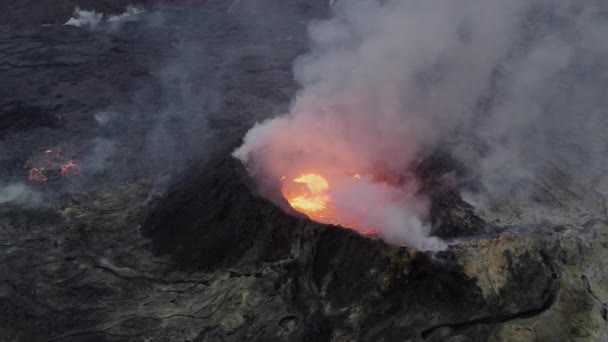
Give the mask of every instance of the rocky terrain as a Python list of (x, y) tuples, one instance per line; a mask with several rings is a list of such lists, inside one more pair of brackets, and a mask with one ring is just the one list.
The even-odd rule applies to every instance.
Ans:
[[(608, 177), (582, 182), (571, 179), (567, 167), (559, 164), (542, 178), (529, 179), (536, 192), (530, 203), (501, 203), (486, 208), (472, 208), (441, 176), (452, 171), (448, 161), (430, 159), (422, 167), (425, 185), (433, 200), (434, 234), (448, 239), (451, 248), (441, 252), (425, 252), (390, 244), (340, 227), (322, 225), (284, 211), (261, 196), (243, 166), (229, 154), (254, 122), (284, 111), (297, 88), (291, 76), (291, 62), (306, 49), (306, 21), (328, 14), (325, 1), (263, 1), (141, 3), (146, 14), (117, 26), (77, 27), (64, 25), (76, 5), (108, 14), (121, 13), (128, 2), (108, 1), (93, 2), (61, 1), (19, 1), (0, 8), (0, 253), (0, 341), (556, 341), (608, 341), (608, 223), (606, 204)], [(81, 175), (68, 179), (57, 176), (41, 183), (28, 181), (25, 163), (52, 147), (81, 165)], [(272, 5), (272, 17), (260, 12)]]

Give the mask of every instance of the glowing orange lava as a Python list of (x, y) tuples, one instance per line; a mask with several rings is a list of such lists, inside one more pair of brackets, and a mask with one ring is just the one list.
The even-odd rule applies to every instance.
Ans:
[(60, 171), (61, 169), (61, 173), (64, 177), (68, 178), (76, 176), (80, 173), (80, 167), (72, 161), (68, 161), (68, 162), (62, 165), (61, 166)]
[(49, 174), (56, 173), (60, 173), (63, 178), (69, 178), (77, 176), (80, 172), (80, 168), (78, 164), (75, 163), (71, 160), (67, 161), (59, 149), (48, 149), (42, 152), (43, 154), (32, 158), (26, 162), (25, 166), (28, 170), (28, 179), (31, 181), (44, 182), (49, 179)]
[[(282, 185), (282, 194), (293, 209), (306, 215), (311, 219), (321, 223), (339, 225), (355, 229), (363, 233), (368, 233), (372, 231), (369, 227), (365, 227), (355, 218), (343, 211), (337, 209), (330, 187), (330, 181), (326, 178), (317, 173), (305, 173), (298, 177), (290, 180), (286, 176), (281, 177)], [(359, 173), (349, 174), (345, 173), (342, 182), (346, 179), (350, 179), (356, 181), (362, 179)]]
[(46, 170), (44, 167), (35, 168), (37, 167), (33, 167), (29, 170), (29, 174), (28, 179), (31, 181), (36, 181), (43, 182), (48, 180), (48, 178), (44, 174)]
[(327, 192), (329, 184), (325, 178), (317, 174), (312, 173), (303, 175), (290, 181), (284, 182), (282, 189), (282, 193), (292, 207), (297, 210), (311, 217), (322, 215), (323, 211), (327, 209), (328, 202), (330, 198)]

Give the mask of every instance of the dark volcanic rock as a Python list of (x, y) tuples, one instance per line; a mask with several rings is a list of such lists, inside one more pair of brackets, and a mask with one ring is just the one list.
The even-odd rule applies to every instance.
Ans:
[(181, 264), (203, 269), (233, 266), (241, 262), (271, 262), (286, 259), (289, 254), (289, 237), (296, 222), (295, 218), (284, 214), (280, 209), (254, 194), (254, 188), (245, 170), (237, 159), (230, 158), (223, 158), (211, 162), (201, 171), (175, 186), (166, 198), (162, 199), (161, 204), (148, 218), (143, 231), (154, 240), (155, 251), (161, 254), (172, 253)]
[(50, 114), (48, 109), (44, 108), (28, 106), (18, 101), (4, 104), (0, 110), (0, 137), (1, 139), (8, 130), (17, 131), (30, 129), (34, 127), (51, 127), (55, 125), (57, 121), (56, 117)]
[(430, 217), (433, 227), (432, 234), (444, 238), (454, 238), (478, 235), (489, 232), (490, 228), (475, 212), (473, 207), (462, 199), (454, 181), (453, 174), (463, 170), (451, 157), (442, 152), (439, 152), (426, 158), (415, 168), (415, 173), (421, 180), (421, 193), (430, 198)]

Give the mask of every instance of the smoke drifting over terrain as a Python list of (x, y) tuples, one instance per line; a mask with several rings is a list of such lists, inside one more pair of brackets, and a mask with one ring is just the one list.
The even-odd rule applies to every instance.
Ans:
[[(606, 64), (608, 49), (603, 41), (608, 32), (605, 10), (598, 4), (582, 4), (578, 1), (469, 0), (455, 1), (425, 0), (351, 1), (336, 1), (332, 18), (310, 24), (311, 50), (295, 62), (294, 72), (301, 87), (288, 114), (258, 124), (249, 131), (235, 156), (244, 161), (262, 182), (299, 172), (320, 169), (330, 173), (347, 172), (403, 174), (421, 157), (438, 148), (446, 149), (465, 165), (469, 176), (474, 182), (476, 200), (496, 200), (514, 195), (526, 197), (531, 190), (520, 186), (525, 180), (552, 167), (591, 179), (606, 167), (606, 97), (601, 94), (608, 80)], [(408, 198), (406, 207), (397, 200), (396, 207), (381, 214), (380, 233), (390, 241), (429, 249), (442, 248), (440, 243), (429, 243), (428, 230), (423, 226), (427, 213), (423, 199)], [(364, 199), (369, 194), (363, 193), (349, 200)]]
[(11, 203), (32, 206), (36, 206), (41, 204), (42, 200), (42, 195), (25, 184), (20, 182), (18, 183), (12, 183), (8, 184), (0, 185), (0, 204), (7, 203)]
[(64, 24), (66, 25), (80, 27), (85, 27), (93, 30), (96, 29), (101, 29), (116, 30), (125, 22), (135, 21), (139, 20), (144, 11), (143, 9), (133, 5), (129, 5), (122, 14), (114, 15), (107, 15), (93, 11), (77, 8), (75, 9), (72, 17)]
[[(0, 92), (5, 100), (0, 107), (1, 168), (0, 177), (7, 183), (28, 180), (29, 168), (24, 168), (25, 162), (47, 149), (57, 147), (69, 152), (69, 158), (82, 169), (80, 175), (70, 178), (52, 177), (44, 184), (32, 185), (65, 192), (92, 191), (118, 182), (136, 180), (163, 184), (162, 188), (175, 179), (175, 175), (203, 164), (222, 145), (235, 143), (256, 118), (264, 118), (276, 113), (275, 107), (285, 107), (294, 90), (289, 65), (304, 46), (304, 16), (296, 13), (291, 3), (270, 13), (262, 2), (244, 2), (235, 4), (229, 14), (225, 2), (188, 5), (158, 3), (145, 8), (130, 7), (120, 16), (123, 2), (109, 1), (113, 4), (98, 4), (76, 9), (71, 20), (66, 12), (37, 26), (35, 35), (22, 37), (25, 42), (41, 40), (34, 50), (24, 50), (11, 46), (15, 51), (3, 72), (7, 84), (14, 82), (16, 86), (8, 86)], [(22, 82), (25, 72), (34, 68), (38, 71), (30, 82)]]

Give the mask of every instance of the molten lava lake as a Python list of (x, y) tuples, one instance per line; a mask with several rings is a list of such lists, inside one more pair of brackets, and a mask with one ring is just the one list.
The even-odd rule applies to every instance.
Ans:
[(369, 175), (363, 175), (353, 172), (339, 174), (325, 175), (315, 172), (305, 172), (293, 177), (281, 176), (281, 193), (293, 209), (320, 223), (336, 225), (352, 229), (364, 234), (372, 235), (378, 233), (377, 220), (378, 209), (386, 205), (401, 203), (413, 194), (412, 184), (393, 184)]

